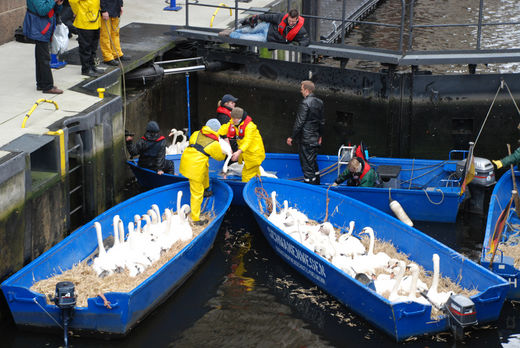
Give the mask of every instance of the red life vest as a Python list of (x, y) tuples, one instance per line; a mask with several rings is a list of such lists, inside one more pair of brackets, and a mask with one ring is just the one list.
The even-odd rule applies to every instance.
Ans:
[(363, 161), (364, 163), (364, 167), (362, 172), (359, 178), (361, 180), (368, 172), (369, 170), (370, 172), (371, 166), (367, 163), (369, 162)]
[(295, 37), (304, 24), (304, 18), (300, 15), (297, 23), (287, 34), (287, 36), (285, 36), (284, 32), (287, 25), (288, 24), (284, 21), (288, 18), (289, 14), (287, 12), (282, 19), (278, 26), (278, 32), (289, 41), (292, 41)]
[(252, 120), (250, 116), (247, 116), (241, 125), (238, 126), (238, 134), (237, 136), (236, 126), (232, 125), (228, 128), (227, 138), (233, 138), (236, 136), (241, 139), (243, 138), (245, 133), (245, 129), (247, 126)]
[(228, 108), (221, 106), (219, 106), (216, 111), (218, 113), (225, 114), (229, 117), (231, 118), (231, 110), (228, 109)]
[[(161, 141), (166, 138), (164, 136), (160, 136), (159, 138), (154, 141), (158, 142)], [(144, 140), (148, 141), (151, 139), (148, 139), (143, 136), (141, 138)]]

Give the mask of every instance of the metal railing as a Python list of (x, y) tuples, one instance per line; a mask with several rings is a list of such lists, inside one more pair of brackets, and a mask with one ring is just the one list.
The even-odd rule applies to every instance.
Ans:
[[(397, 50), (383, 49), (387, 52), (403, 56), (403, 63), (412, 64), (416, 60), (421, 64), (432, 64), (459, 63), (466, 62), (470, 63), (507, 62), (520, 61), (520, 49), (512, 48), (496, 48), (481, 50), (483, 29), (487, 27), (510, 25), (520, 27), (520, 22), (513, 21), (497, 22), (484, 22), (484, 0), (479, 0), (478, 21), (474, 23), (426, 24), (415, 23), (414, 12), (414, 0), (400, 0), (401, 10), (400, 24), (374, 22), (347, 18), (346, 11), (347, 0), (342, 0), (341, 18), (326, 17), (303, 13), (301, 15), (307, 19), (340, 22), (336, 29), (341, 31), (341, 40), (330, 46), (345, 47), (345, 38), (348, 26), (357, 25), (365, 25), (389, 28), (397, 30), (399, 34)], [(432, 50), (414, 50), (414, 33), (415, 29), (438, 28), (454, 28), (459, 27), (477, 28), (474, 48), (461, 50), (452, 49)], [(235, 10), (234, 27), (238, 27), (239, 11), (245, 11), (254, 12), (256, 9), (239, 7), (239, 0), (234, 0), (234, 8), (223, 4), (216, 5), (186, 0), (185, 12), (186, 18), (185, 24), (189, 29), (189, 7), (196, 6), (231, 9)], [(457, 52), (470, 53), (468, 57), (449, 56)], [(287, 11), (291, 8), (292, 0), (287, 0)], [(414, 52), (413, 57), (405, 57), (406, 53)], [(367, 47), (349, 45), (350, 48), (354, 47), (363, 49)], [(500, 53), (500, 58), (495, 54)], [(407, 35), (408, 43), (405, 43)], [(376, 47), (370, 50), (380, 49)]]

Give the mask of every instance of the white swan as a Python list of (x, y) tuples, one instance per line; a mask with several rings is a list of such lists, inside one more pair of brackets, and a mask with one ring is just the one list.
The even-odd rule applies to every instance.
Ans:
[(410, 299), (406, 296), (402, 296), (398, 294), (398, 289), (399, 291), (401, 281), (404, 275), (406, 269), (406, 265), (405, 262), (400, 260), (399, 262), (398, 260), (398, 272), (396, 276), (394, 285), (387, 299), (391, 302), (406, 302)]
[(187, 137), (181, 129), (179, 132), (178, 130), (179, 135), (183, 136), (182, 137), (182, 139), (177, 145), (177, 152), (178, 154), (182, 154), (183, 152), (189, 144), (189, 142), (187, 139)]
[(440, 274), (440, 258), (438, 254), (434, 253), (432, 257), (433, 265), (434, 272), (431, 286), (427, 293), (427, 296), (434, 305), (441, 308), (448, 299), (453, 292), (438, 292), (437, 290)]
[(350, 220), (349, 228), (349, 232), (341, 235), (338, 239), (338, 247), (341, 254), (349, 256), (352, 255), (352, 256), (364, 254), (366, 250), (364, 246), (359, 239), (352, 235), (354, 230), (355, 222)]
[(354, 268), (357, 273), (362, 273), (373, 274), (377, 268), (382, 268), (387, 266), (390, 258), (386, 253), (382, 252), (375, 254), (373, 252), (375, 240), (373, 228), (369, 227), (365, 227), (361, 232), (361, 234), (365, 233), (369, 235), (370, 239), (369, 249), (366, 255), (361, 255), (354, 258)]
[(166, 148), (166, 154), (169, 155), (174, 154), (178, 154), (177, 150), (178, 148), (176, 141), (178, 135), (178, 131), (174, 128), (170, 130), (169, 137), (172, 136), (173, 136), (172, 143), (167, 147)]
[(92, 267), (94, 269), (98, 276), (102, 276), (107, 275), (112, 273), (112, 269), (114, 269), (115, 265), (111, 258), (107, 254), (103, 244), (102, 231), (100, 223), (96, 221), (94, 225), (96, 232), (99, 252), (97, 257), (93, 260)]
[(113, 271), (118, 272), (122, 271), (125, 266), (125, 258), (121, 246), (119, 234), (119, 222), (121, 220), (118, 214), (113, 217), (113, 223), (114, 243), (112, 247), (106, 252), (112, 259), (115, 265)]
[(229, 168), (228, 167), (230, 159), (231, 161), (232, 153), (232, 149), (229, 143), (225, 140), (219, 137), (219, 145), (220, 143), (222, 153), (227, 155), (222, 171), (225, 173), (227, 173)]
[(284, 226), (283, 223), (284, 217), (280, 214), (282, 213), (277, 213), (276, 191), (272, 191), (271, 194), (272, 211), (268, 218), (268, 220), (274, 224), (276, 226), (282, 230)]
[(408, 265), (412, 274), (411, 283), (410, 281), (408, 289), (406, 289), (408, 292), (408, 297), (410, 301), (412, 301), (420, 303), (426, 305), (430, 305), (430, 303), (427, 299), (422, 296), (417, 297), (416, 294), (417, 290), (422, 291), (418, 285), (419, 277), (419, 268), (417, 264), (413, 263), (412, 263)]
[(179, 240), (184, 241), (190, 241), (193, 237), (193, 232), (188, 220), (188, 216), (191, 210), (190, 206), (186, 204), (181, 206), (181, 202), (183, 194), (183, 191), (178, 191), (177, 198), (177, 214), (171, 217), (172, 222), (172, 226)]
[[(408, 266), (409, 270), (410, 268), (411, 275), (405, 276), (402, 281), (400, 290), (403, 292), (407, 293), (409, 292), (413, 282), (415, 281), (415, 289), (419, 291), (427, 291), (428, 287), (426, 283), (425, 283), (419, 279), (418, 280), (419, 271), (419, 267), (414, 263), (410, 263)], [(414, 272), (418, 273), (417, 274), (417, 279), (414, 279)]]

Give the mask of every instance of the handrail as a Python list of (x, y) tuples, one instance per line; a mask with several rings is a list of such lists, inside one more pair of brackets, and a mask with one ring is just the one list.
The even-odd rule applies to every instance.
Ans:
[[(390, 23), (383, 23), (351, 19), (345, 18), (345, 4), (347, 0), (343, 0), (342, 14), (341, 18), (319, 16), (302, 13), (302, 16), (308, 19), (332, 21), (340, 22), (337, 30), (341, 30), (343, 34), (338, 41), (344, 43), (344, 34), (347, 24), (366, 25), (399, 29), (398, 45), (398, 49), (387, 51), (403, 56), (408, 52), (414, 52), (414, 55), (405, 64), (462, 64), (459, 55), (461, 50), (418, 50), (413, 48), (414, 36), (414, 30), (421, 28), (431, 28), (476, 27), (476, 41), (475, 48), (464, 50), (466, 55), (469, 52), (467, 63), (472, 64), (486, 62), (495, 62), (490, 57), (494, 53), (501, 54), (500, 62), (509, 62), (520, 61), (520, 56), (515, 48), (492, 48), (481, 51), (481, 44), (483, 33), (483, 28), (494, 26), (507, 25), (520, 25), (519, 21), (491, 22), (484, 22), (484, 7), (483, 0), (479, 0), (478, 21), (474, 23), (426, 24), (415, 23), (414, 6), (414, 2), (411, 1), (407, 4), (405, 0), (401, 0), (401, 14), (400, 23), (396, 24)], [(215, 16), (219, 9), (223, 7), (232, 8), (221, 3), (217, 5), (186, 0), (186, 27), (189, 28), (189, 5), (196, 6), (218, 8), (214, 15)], [(238, 7), (238, 0), (235, 0), (235, 29), (238, 25), (238, 11), (251, 11), (251, 8)], [(404, 44), (406, 29), (408, 36), (408, 44)], [(443, 56), (454, 55), (453, 60), (449, 57), (443, 59)], [(431, 57), (421, 55), (430, 53)], [(408, 17), (408, 24), (406, 24), (406, 17)], [(508, 56), (503, 56), (505, 51)], [(378, 47), (370, 47), (373, 49)]]
[(220, 3), (218, 8), (214, 12), (210, 21), (210, 27), (213, 27), (213, 22), (215, 18), (216, 15), (222, 7), (224, 7), (229, 8), (230, 12), (230, 16), (232, 16), (232, 9), (228, 7), (225, 3)]
[(49, 135), (55, 135), (59, 136), (59, 140), (60, 160), (60, 173), (63, 178), (66, 174), (66, 158), (65, 160), (66, 155), (65, 146), (64, 133), (63, 129), (59, 129), (58, 131), (50, 131), (46, 133)]
[(47, 103), (51, 103), (55, 105), (55, 110), (57, 110), (59, 109), (58, 105), (55, 101), (51, 100), (46, 100), (48, 99), (40, 98), (42, 99), (38, 99), (25, 116), (23, 120), (21, 128), (25, 128), (27, 120), (34, 111), (40, 104), (45, 102)]

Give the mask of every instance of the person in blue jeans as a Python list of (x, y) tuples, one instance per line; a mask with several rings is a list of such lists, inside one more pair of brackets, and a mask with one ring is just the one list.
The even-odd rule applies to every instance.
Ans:
[(250, 17), (243, 21), (244, 26), (233, 31), (229, 30), (224, 30), (218, 34), (224, 36), (229, 35), (230, 38), (264, 42), (293, 43), (304, 46), (308, 46), (310, 42), (309, 36), (304, 26), (304, 18), (300, 16), (298, 10), (294, 9), (285, 14), (263, 14)]

